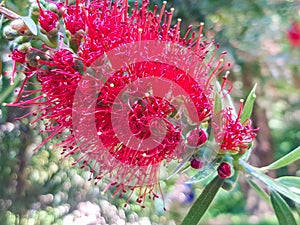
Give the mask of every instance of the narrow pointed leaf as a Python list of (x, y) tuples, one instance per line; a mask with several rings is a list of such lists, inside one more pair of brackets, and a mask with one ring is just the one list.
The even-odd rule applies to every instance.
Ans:
[(249, 184), (257, 193), (263, 200), (269, 203), (270, 203), (270, 198), (268, 194), (256, 183), (250, 178), (248, 178), (246, 179)]
[(299, 189), (300, 192), (300, 177), (290, 176), (282, 176), (284, 177), (279, 177), (277, 180), (283, 184), (289, 187), (291, 187)]
[(284, 167), (300, 159), (300, 146), (298, 147), (286, 155), (269, 165), (260, 169), (263, 171), (265, 171), (272, 170)]
[(35, 23), (30, 17), (26, 16), (27, 17), (20, 17), (26, 25), (33, 35), (37, 35), (38, 31), (37, 33), (37, 25)]
[(289, 187), (271, 178), (258, 170), (258, 169), (251, 166), (245, 162), (240, 162), (240, 163), (244, 168), (246, 173), (247, 173), (264, 183), (266, 186), (270, 188), (270, 187), (293, 201), (294, 201), (299, 204), (300, 204), (300, 194), (298, 194), (290, 190)]
[(243, 111), (241, 117), (241, 121), (242, 123), (246, 121), (248, 119), (249, 119), (252, 113), (253, 108), (256, 97), (255, 91), (256, 91), (257, 84), (256, 83), (250, 92), (248, 96), (244, 105)]
[(195, 202), (184, 219), (181, 225), (197, 225), (209, 207), (211, 203), (215, 197), (218, 191), (222, 185), (224, 180), (217, 176), (209, 183)]
[(299, 204), (295, 204), (295, 208), (298, 214), (298, 218), (300, 221), (300, 205)]
[(272, 205), (274, 209), (275, 213), (279, 223), (279, 225), (297, 225), (297, 223), (292, 212), (290, 208), (284, 200), (276, 191), (272, 190), (270, 194)]

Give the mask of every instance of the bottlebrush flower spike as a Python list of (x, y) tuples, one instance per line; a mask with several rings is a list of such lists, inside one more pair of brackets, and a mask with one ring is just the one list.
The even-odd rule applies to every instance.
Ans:
[[(40, 90), (26, 90), (26, 99), (10, 105), (24, 107), (35, 106), (31, 114), (37, 117), (33, 122), (44, 121), (45, 125), (43, 132), (51, 133), (37, 148), (52, 138), (66, 131), (70, 133), (60, 144), (63, 149), (63, 157), (79, 153), (78, 160), (73, 164), (82, 163), (82, 168), (89, 167), (92, 177), (98, 182), (105, 178), (111, 179), (103, 192), (112, 186), (116, 187), (114, 195), (122, 195), (129, 191), (127, 204), (132, 197), (135, 190), (138, 196), (136, 200), (142, 206), (147, 195), (156, 198), (162, 194), (159, 183), (159, 172), (160, 166), (174, 160), (180, 161), (183, 153), (188, 150), (186, 146), (188, 130), (200, 129), (201, 123), (211, 119), (213, 106), (213, 80), (230, 67), (222, 61), (225, 53), (216, 58), (218, 44), (209, 59), (207, 55), (214, 43), (202, 40), (203, 24), (200, 24), (198, 36), (194, 32), (190, 35), (191, 25), (185, 35), (180, 34), (180, 18), (175, 26), (171, 26), (174, 9), (166, 11), (166, 2), (164, 2), (160, 11), (156, 5), (152, 11), (148, 9), (149, 1), (143, 0), (140, 9), (137, 1), (131, 10), (127, 0), (119, 1), (118, 3), (107, 0), (96, 0), (85, 5), (77, 0), (75, 6), (64, 6), (63, 19), (66, 27), (73, 35), (82, 29), (85, 35), (78, 35), (78, 52), (72, 52), (61, 44), (59, 49), (52, 49), (44, 45), (41, 50), (31, 48), (28, 58), (34, 62), (30, 65), (26, 64), (24, 73), (27, 75), (23, 88), (29, 77), (36, 76), (40, 86)], [(193, 146), (188, 146), (189, 149), (205, 143), (207, 137), (199, 134)], [(225, 113), (227, 119), (232, 122), (230, 114)], [(119, 57), (119, 61), (114, 64), (114, 59)], [(44, 21), (40, 21), (42, 27)]]
[(240, 103), (240, 108), (237, 116), (235, 116), (232, 108), (227, 108), (221, 111), (215, 120), (214, 124), (215, 134), (215, 138), (220, 147), (221, 152), (229, 151), (238, 153), (243, 154), (250, 146), (253, 142), (254, 138), (255, 138), (257, 129), (252, 129), (252, 123), (250, 119), (247, 120), (243, 123), (241, 123), (240, 119), (243, 108), (243, 99)]
[(48, 33), (52, 31), (57, 29), (58, 23), (58, 15), (55, 13), (49, 10), (43, 10), (39, 1), (40, 0), (37, 0), (38, 6), (40, 10), (40, 14), (38, 18), (38, 21), (42, 29)]
[(84, 32), (85, 30), (85, 15), (86, 11), (84, 11), (83, 4), (79, 3), (79, 0), (76, 0), (76, 5), (66, 5), (62, 7), (62, 14), (66, 28), (72, 35), (78, 34), (76, 33), (80, 31)]

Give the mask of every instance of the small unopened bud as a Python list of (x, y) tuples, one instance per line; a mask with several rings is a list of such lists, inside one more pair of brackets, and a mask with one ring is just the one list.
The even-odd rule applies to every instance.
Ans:
[(234, 187), (235, 186), (233, 181), (229, 180), (231, 179), (226, 179), (223, 184), (222, 187), (222, 189), (229, 191), (231, 191)]
[(24, 43), (22, 44), (17, 47), (18, 51), (26, 53), (27, 52), (28, 52), (31, 47), (31, 43), (29, 42)]
[(203, 145), (206, 141), (207, 140), (207, 136), (205, 131), (201, 129), (195, 129), (191, 131), (190, 132), (188, 135), (187, 140), (187, 144), (192, 147), (197, 147)]
[(20, 36), (15, 39), (15, 43), (20, 44), (22, 44), (29, 41), (31, 39), (28, 37), (24, 36)]
[(38, 4), (35, 2), (31, 4), (30, 8), (31, 14), (36, 15), (36, 16), (40, 15), (40, 10)]
[(191, 167), (195, 169), (201, 169), (203, 167), (203, 163), (200, 159), (196, 158), (195, 158), (191, 160)]
[(19, 34), (17, 33), (19, 32), (11, 28), (11, 26), (6, 26), (5, 28), (4, 26), (3, 32), (3, 36), (8, 40), (12, 40), (18, 36)]
[(15, 19), (17, 20), (13, 20), (10, 24), (11, 28), (19, 32), (20, 33), (24, 33), (29, 30), (28, 29), (28, 28), (22, 19)]
[(217, 169), (217, 170), (219, 177), (223, 178), (224, 179), (230, 177), (232, 174), (231, 167), (229, 163), (225, 162), (221, 163)]
[(49, 3), (46, 8), (51, 11), (57, 14), (58, 14), (59, 10), (58, 12), (58, 8), (57, 5), (53, 3)]

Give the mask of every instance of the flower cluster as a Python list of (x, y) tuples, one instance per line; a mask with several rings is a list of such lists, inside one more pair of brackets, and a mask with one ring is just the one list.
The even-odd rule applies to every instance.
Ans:
[(242, 154), (248, 149), (249, 149), (256, 135), (255, 131), (258, 129), (252, 129), (252, 123), (250, 119), (248, 119), (245, 121), (241, 121), (241, 116), (243, 108), (243, 101), (241, 101), (240, 109), (237, 116), (234, 115), (232, 108), (227, 108), (223, 110), (218, 116), (219, 118), (217, 123), (215, 123), (215, 129), (216, 139), (220, 147), (222, 153), (226, 153), (225, 152), (229, 151)]
[[(174, 9), (166, 11), (166, 2), (163, 2), (161, 10), (155, 5), (153, 11), (149, 9), (149, 1), (143, 0), (140, 7), (137, 1), (131, 7), (126, 0), (120, 1), (98, 0), (87, 3), (77, 0), (75, 6), (56, 2), (57, 12), (48, 10), (38, 1), (39, 14), (38, 25), (48, 38), (46, 42), (21, 51), (14, 49), (11, 56), (15, 63), (22, 64), (26, 76), (16, 101), (9, 105), (22, 107), (35, 106), (30, 114), (37, 118), (32, 122), (44, 121), (45, 127), (42, 132), (48, 132), (49, 136), (36, 148), (38, 148), (54, 137), (69, 131), (69, 135), (59, 144), (63, 149), (62, 155), (66, 157), (70, 155), (79, 154), (78, 159), (74, 164), (82, 163), (82, 168), (88, 167), (96, 183), (107, 177), (111, 180), (103, 191), (114, 185), (116, 190), (115, 195), (121, 196), (129, 190), (128, 204), (134, 191), (138, 192), (137, 202), (143, 204), (146, 196), (157, 198), (161, 192), (159, 184), (159, 166), (164, 162), (175, 160), (181, 161), (187, 151), (198, 151), (208, 140), (207, 134), (201, 125), (211, 119), (214, 115), (213, 85), (216, 78), (229, 68), (230, 64), (225, 64), (223, 58), (226, 52), (216, 57), (219, 46), (217, 44), (210, 57), (208, 54), (215, 43), (204, 40), (202, 34), (203, 24), (200, 24), (198, 35), (190, 25), (184, 35), (180, 30), (181, 19), (177, 19), (177, 24), (171, 26)], [(222, 151), (231, 151), (244, 152), (252, 142), (255, 135), (249, 119), (241, 124), (239, 115), (235, 120), (230, 110), (224, 109), (222, 113), (222, 122), (216, 129)], [(148, 50), (146, 56), (147, 60), (133, 61), (116, 70), (104, 59), (108, 53), (127, 44), (150, 41), (168, 43), (168, 49), (162, 53), (162, 59), (168, 59), (169, 63), (149, 59)], [(159, 91), (162, 87), (150, 82), (147, 86), (140, 82), (153, 77), (161, 82), (166, 82), (168, 87), (167, 91)], [(74, 120), (82, 121), (89, 114), (93, 114), (94, 131), (84, 122), (74, 127)], [(188, 154), (191, 158), (191, 168), (200, 169), (205, 165), (193, 154)], [(36, 78), (37, 84), (33, 90), (26, 89), (26, 85), (32, 77)], [(64, 24), (65, 32), (57, 33), (59, 22)], [(90, 140), (95, 136), (102, 143), (101, 147)], [(87, 131), (78, 138), (78, 128), (83, 128)], [(82, 105), (74, 102), (79, 91)], [(96, 99), (95, 104), (86, 104), (92, 96)], [(55, 47), (49, 45), (54, 38), (59, 44)], [(128, 124), (129, 129), (122, 132), (124, 121)], [(224, 79), (221, 88), (223, 92), (228, 80)], [(150, 139), (153, 141), (151, 146), (142, 144)], [(179, 55), (181, 59), (177, 62), (171, 58)], [(137, 140), (137, 145), (130, 144), (132, 140)], [(99, 58), (102, 70), (99, 74)], [(43, 39), (34, 41), (40, 44)], [(127, 139), (128, 131), (132, 135)], [(90, 91), (92, 86), (96, 92)], [(154, 93), (161, 93), (158, 97)], [(63, 34), (67, 35), (62, 39)], [(180, 63), (185, 65), (180, 67)]]

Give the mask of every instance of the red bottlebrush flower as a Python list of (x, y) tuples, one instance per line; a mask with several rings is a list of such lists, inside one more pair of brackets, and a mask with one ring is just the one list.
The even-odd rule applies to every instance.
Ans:
[[(191, 26), (183, 37), (180, 33), (180, 18), (175, 26), (171, 26), (173, 11), (165, 11), (166, 2), (158, 13), (156, 6), (153, 11), (148, 9), (149, 2), (144, 0), (141, 7), (136, 3), (129, 14), (128, 0), (123, 0), (118, 3), (107, 0), (96, 0), (85, 6), (76, 1), (76, 6), (65, 6), (63, 17), (67, 29), (74, 35), (81, 29), (86, 33), (78, 38), (78, 52), (73, 53), (65, 48), (53, 49), (43, 46), (42, 50), (36, 50), (44, 56), (35, 56), (35, 66), (27, 67), (25, 72), (36, 77), (41, 87), (40, 90), (32, 90), (31, 94), (35, 97), (38, 91), (41, 95), (28, 100), (28, 89), (26, 93), (27, 100), (11, 104), (15, 106), (36, 106), (32, 114), (38, 117), (32, 122), (45, 121), (45, 131), (50, 133), (49, 137), (41, 143), (39, 147), (49, 140), (65, 131), (69, 131), (70, 135), (60, 144), (65, 157), (78, 153), (80, 156), (74, 164), (82, 162), (82, 169), (88, 164), (96, 183), (106, 177), (110, 180), (104, 192), (111, 186), (116, 186), (115, 196), (129, 191), (128, 203), (134, 191), (138, 194), (137, 202), (143, 204), (145, 197), (150, 194), (154, 199), (161, 193), (159, 182), (159, 169), (161, 164), (175, 160), (180, 160), (186, 149), (184, 142), (187, 129), (198, 127), (201, 123), (210, 119), (213, 106), (212, 91), (213, 93), (212, 81), (229, 66), (223, 64), (223, 53), (219, 58), (215, 58), (217, 47), (209, 59), (207, 54), (214, 43), (202, 40), (202, 23), (197, 37), (194, 32), (189, 38)], [(198, 134), (195, 145), (200, 145), (205, 142), (206, 136)]]
[(299, 23), (295, 22), (293, 22), (289, 28), (287, 32), (287, 35), (291, 45), (295, 47), (296, 47), (300, 46), (300, 27)]
[(222, 163), (218, 166), (217, 170), (219, 177), (223, 178), (224, 179), (230, 177), (232, 174), (230, 163), (229, 165), (227, 162), (224, 162)]
[(68, 6), (68, 5), (63, 8), (63, 12), (62, 14), (64, 21), (66, 27), (69, 32), (73, 35), (80, 31), (84, 32), (85, 30), (85, 22), (84, 18), (85, 12), (84, 12), (82, 7), (79, 4), (77, 0), (75, 6)]
[(39, 0), (37, 0), (38, 5), (40, 10), (40, 14), (38, 18), (39, 23), (42, 29), (46, 31), (47, 33), (55, 29), (57, 29), (58, 23), (58, 15), (55, 13), (49, 10), (43, 10), (40, 4)]
[(41, 13), (38, 19), (39, 22), (41, 27), (42, 28), (47, 32), (49, 32), (55, 29), (57, 29), (58, 23), (58, 18), (57, 14), (49, 10), (44, 10), (46, 11), (41, 11)]
[(216, 139), (220, 147), (221, 151), (231, 151), (243, 154), (250, 146), (253, 142), (256, 135), (255, 131), (258, 129), (252, 129), (252, 124), (250, 119), (248, 119), (242, 123), (240, 119), (241, 114), (243, 109), (243, 101), (241, 101), (240, 109), (237, 116), (233, 115), (233, 111), (230, 107), (225, 109), (217, 116), (221, 119), (215, 125), (215, 131)]

